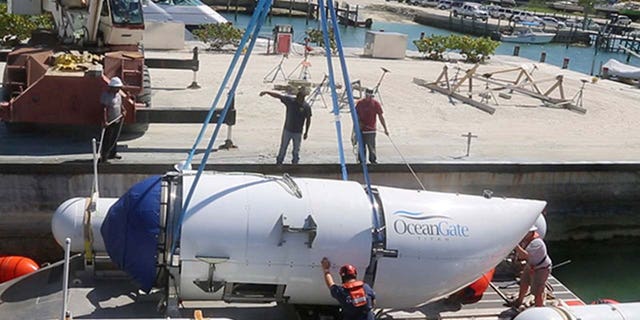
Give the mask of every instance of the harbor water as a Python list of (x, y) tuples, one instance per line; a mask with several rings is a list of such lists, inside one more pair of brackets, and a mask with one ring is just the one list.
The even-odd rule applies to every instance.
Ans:
[(548, 244), (548, 251), (555, 265), (571, 259), (571, 262), (553, 269), (551, 273), (587, 303), (604, 298), (612, 299), (622, 302), (640, 302), (640, 254), (640, 238), (622, 237), (608, 240), (589, 240), (555, 241)]
[[(626, 54), (597, 51), (597, 55), (593, 47), (568, 46), (564, 44), (552, 43), (540, 45), (507, 43), (502, 42), (495, 53), (499, 55), (512, 55), (516, 45), (520, 46), (520, 56), (539, 62), (541, 52), (546, 52), (546, 63), (561, 67), (565, 57), (570, 59), (568, 69), (591, 75), (592, 67), (594, 76), (599, 73), (600, 66), (610, 59), (616, 59), (624, 63), (627, 58)], [(417, 50), (413, 43), (424, 32), (425, 36), (436, 35), (445, 35), (452, 34), (451, 31), (415, 24), (380, 22), (374, 22), (371, 29), (341, 26), (340, 33), (344, 47), (363, 47), (366, 31), (371, 30), (403, 33), (408, 35), (407, 50)], [(268, 18), (259, 35), (271, 38), (274, 25), (285, 24), (292, 25), (294, 30), (294, 42), (302, 43), (307, 29), (319, 29), (317, 20), (308, 20), (304, 18), (274, 16)], [(222, 13), (223, 16), (239, 28), (245, 28), (251, 16), (231, 13)], [(640, 67), (640, 59), (631, 57), (629, 64)]]

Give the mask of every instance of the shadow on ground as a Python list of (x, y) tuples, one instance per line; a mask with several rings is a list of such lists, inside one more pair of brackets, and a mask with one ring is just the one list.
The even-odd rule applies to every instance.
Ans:
[[(101, 128), (96, 126), (63, 126), (59, 125), (51, 126), (39, 126), (22, 124), (18, 125), (8, 125), (0, 121), (0, 155), (9, 155), (43, 156), (77, 154), (88, 154), (92, 153), (92, 139), (100, 140)], [(122, 141), (131, 140), (141, 136), (144, 133), (138, 132), (123, 132), (119, 140)]]

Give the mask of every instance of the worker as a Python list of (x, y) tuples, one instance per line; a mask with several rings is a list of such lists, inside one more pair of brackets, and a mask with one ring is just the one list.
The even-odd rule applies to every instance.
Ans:
[(112, 77), (109, 82), (107, 91), (103, 92), (100, 99), (100, 102), (104, 109), (103, 134), (100, 149), (100, 162), (106, 162), (110, 159), (121, 159), (121, 156), (117, 154), (117, 144), (126, 112), (122, 105), (122, 98), (119, 92), (123, 86), (122, 80), (118, 77)]
[[(312, 114), (310, 105), (305, 100), (306, 93), (304, 87), (298, 88), (296, 96), (284, 95), (276, 92), (264, 91), (260, 92), (260, 96), (267, 94), (272, 97), (279, 99), (286, 107), (286, 114), (284, 126), (282, 133), (280, 146), (276, 161), (276, 165), (282, 165), (290, 141), (293, 141), (292, 160), (291, 164), (298, 164), (299, 160), (299, 152), (302, 139), (307, 140)], [(304, 126), (304, 134), (302, 133)]]
[(362, 155), (364, 159), (358, 157), (358, 161), (361, 162), (366, 159), (366, 153), (369, 152), (369, 162), (372, 164), (377, 164), (376, 145), (376, 125), (377, 121), (375, 117), (379, 118), (384, 130), (385, 135), (389, 135), (384, 117), (382, 108), (379, 102), (374, 99), (374, 93), (372, 89), (365, 89), (365, 98), (358, 101), (355, 107), (357, 115), (364, 145), (363, 147), (366, 147), (365, 154)]
[(348, 264), (341, 267), (339, 271), (342, 281), (342, 286), (339, 286), (334, 283), (330, 270), (331, 264), (328, 258), (324, 257), (321, 261), (321, 265), (324, 273), (324, 280), (326, 285), (330, 290), (331, 295), (339, 302), (342, 310), (342, 318), (345, 320), (374, 320), (374, 315), (372, 310), (375, 305), (375, 293), (370, 286), (362, 281), (357, 280), (357, 271), (355, 267)]
[(518, 298), (511, 303), (511, 307), (518, 308), (522, 305), (523, 299), (531, 286), (531, 292), (534, 296), (535, 307), (542, 307), (544, 304), (544, 295), (545, 285), (551, 270), (552, 262), (547, 252), (546, 246), (544, 242), (537, 233), (538, 228), (534, 225), (529, 230), (519, 245), (515, 248), (517, 257), (527, 261), (521, 276)]

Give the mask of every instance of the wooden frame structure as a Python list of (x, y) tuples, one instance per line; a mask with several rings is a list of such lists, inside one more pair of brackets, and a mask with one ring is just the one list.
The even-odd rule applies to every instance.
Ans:
[[(560, 75), (555, 77), (537, 80), (524, 67), (511, 68), (480, 74), (477, 70), (480, 64), (476, 64), (471, 68), (465, 71), (465, 75), (458, 80), (451, 81), (449, 75), (449, 67), (445, 65), (442, 72), (434, 82), (429, 82), (423, 79), (414, 78), (413, 82), (419, 85), (441, 93), (493, 115), (496, 109), (484, 102), (492, 99), (498, 104), (493, 92), (499, 92), (500, 97), (509, 99), (511, 93), (515, 92), (542, 101), (542, 106), (567, 109), (584, 114), (586, 110), (573, 99), (566, 99), (563, 84), (564, 76)], [(485, 84), (485, 90), (478, 92), (482, 101), (473, 100), (474, 92), (473, 84), (474, 80)], [(518, 72), (515, 80), (496, 79), (495, 75)], [(551, 86), (545, 90), (540, 89), (540, 84), (553, 82)], [(468, 90), (465, 94), (459, 90), (465, 86), (466, 82), (468, 86)], [(551, 96), (556, 90), (560, 98)]]

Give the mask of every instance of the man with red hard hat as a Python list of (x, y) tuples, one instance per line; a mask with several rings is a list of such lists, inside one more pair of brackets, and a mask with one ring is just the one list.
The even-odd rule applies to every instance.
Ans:
[(355, 267), (348, 264), (341, 267), (339, 271), (342, 282), (341, 286), (335, 284), (330, 271), (331, 263), (325, 256), (321, 262), (324, 274), (325, 283), (330, 290), (332, 297), (336, 299), (340, 304), (344, 320), (374, 320), (374, 315), (372, 310), (375, 305), (375, 293), (371, 287), (362, 281), (357, 280), (357, 271)]

